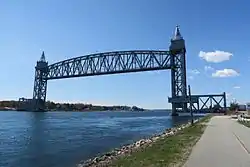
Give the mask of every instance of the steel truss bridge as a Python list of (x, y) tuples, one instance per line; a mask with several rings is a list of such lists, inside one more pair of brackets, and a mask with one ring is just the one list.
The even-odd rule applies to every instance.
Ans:
[[(49, 65), (45, 58), (44, 51), (35, 68), (35, 76), (33, 98), (30, 105), (33, 111), (37, 111), (44, 110), (45, 108), (47, 85), (48, 80), (78, 77), (83, 77), (100, 75), (104, 75), (126, 73), (169, 69), (171, 72), (171, 96), (168, 100), (172, 105), (172, 112), (174, 116), (178, 112), (184, 112), (188, 111), (188, 106), (190, 102), (189, 98), (187, 95), (186, 70), (186, 53), (185, 42), (179, 31), (178, 25), (175, 30), (175, 34), (171, 41), (169, 51), (165, 50), (143, 50), (121, 51), (98, 53), (78, 57), (65, 60)], [(214, 100), (216, 95), (194, 95), (192, 98), (192, 106), (197, 110), (204, 109), (207, 105), (200, 107), (199, 99), (203, 97), (208, 97)], [(221, 105), (219, 101), (215, 102), (225, 109), (226, 106), (226, 96), (222, 95), (224, 105)], [(25, 101), (23, 98), (21, 101)]]
[(202, 112), (218, 112), (222, 110), (222, 111), (226, 109), (226, 93), (224, 92), (223, 94), (219, 94), (201, 95), (191, 95), (191, 102), (190, 104), (195, 111)]

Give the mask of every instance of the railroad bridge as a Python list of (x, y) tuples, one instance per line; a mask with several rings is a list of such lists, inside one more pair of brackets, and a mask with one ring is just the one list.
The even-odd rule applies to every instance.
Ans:
[[(179, 27), (176, 25), (175, 33), (172, 39), (168, 50), (141, 50), (121, 51), (98, 53), (73, 58), (65, 60), (49, 65), (45, 58), (45, 54), (43, 53), (35, 68), (35, 77), (33, 95), (30, 105), (33, 111), (43, 111), (45, 108), (47, 85), (48, 80), (78, 77), (83, 77), (100, 75), (104, 75), (124, 73), (160, 70), (165, 70), (169, 69), (171, 72), (171, 96), (167, 101), (172, 104), (172, 114), (175, 115), (179, 112), (188, 112), (188, 106), (192, 106), (197, 110), (205, 109), (208, 102), (212, 103), (207, 107), (211, 107), (213, 101), (222, 108), (226, 108), (226, 98), (225, 93), (217, 95), (196, 95), (189, 98), (187, 94), (186, 69), (186, 52), (185, 41), (181, 35)], [(216, 96), (222, 97), (221, 102), (215, 99)], [(211, 100), (202, 100), (204, 97)], [(199, 104), (203, 102), (201, 109)], [(191, 104), (189, 99), (193, 99)], [(225, 104), (221, 104), (222, 101)], [(22, 101), (24, 101), (22, 97)]]

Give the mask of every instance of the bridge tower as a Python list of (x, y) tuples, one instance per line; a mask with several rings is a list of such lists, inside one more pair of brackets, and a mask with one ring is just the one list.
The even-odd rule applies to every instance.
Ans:
[(186, 60), (185, 56), (186, 50), (185, 45), (185, 41), (182, 36), (180, 32), (179, 26), (176, 26), (174, 37), (171, 39), (171, 43), (169, 49), (169, 50), (171, 54), (171, 85), (172, 97), (168, 99), (170, 104), (171, 102), (172, 104), (172, 114), (173, 116), (178, 115), (177, 112), (178, 110), (182, 110), (183, 112), (187, 112), (187, 98), (186, 69)]
[(43, 52), (39, 61), (37, 61), (37, 64), (35, 68), (35, 77), (33, 95), (33, 107), (32, 105), (33, 111), (44, 111), (45, 107), (46, 96), (47, 84), (48, 67), (48, 63), (45, 58), (44, 52)]

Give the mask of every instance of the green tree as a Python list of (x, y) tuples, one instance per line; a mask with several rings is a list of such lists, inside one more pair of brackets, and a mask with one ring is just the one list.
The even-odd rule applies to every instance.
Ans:
[(230, 103), (230, 105), (229, 109), (232, 111), (238, 110), (239, 108), (239, 104), (235, 101), (234, 101)]

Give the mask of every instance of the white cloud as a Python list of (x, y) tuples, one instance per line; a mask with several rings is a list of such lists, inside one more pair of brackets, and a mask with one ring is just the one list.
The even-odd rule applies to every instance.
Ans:
[(216, 72), (214, 73), (212, 73), (212, 77), (232, 77), (239, 76), (239, 73), (236, 71), (232, 69), (224, 69), (222, 70), (216, 70)]
[(240, 89), (240, 86), (234, 86), (235, 89)]
[(195, 69), (191, 71), (193, 74), (201, 74), (199, 73), (201, 72), (196, 69)]
[(199, 57), (203, 59), (208, 62), (210, 62), (217, 63), (229, 60), (233, 54), (229, 52), (221, 51), (217, 50), (213, 52), (208, 52), (200, 51), (199, 53)]
[(212, 70), (210, 71), (214, 70), (214, 68), (210, 66), (205, 66), (204, 69), (206, 71)]
[(196, 69), (191, 70), (187, 71), (192, 74), (196, 74), (194, 75), (200, 74), (200, 71)]
[(196, 77), (193, 76), (196, 75), (200, 74), (200, 71), (196, 69), (194, 69), (186, 71), (190, 74), (187, 78), (190, 80), (192, 80)]

